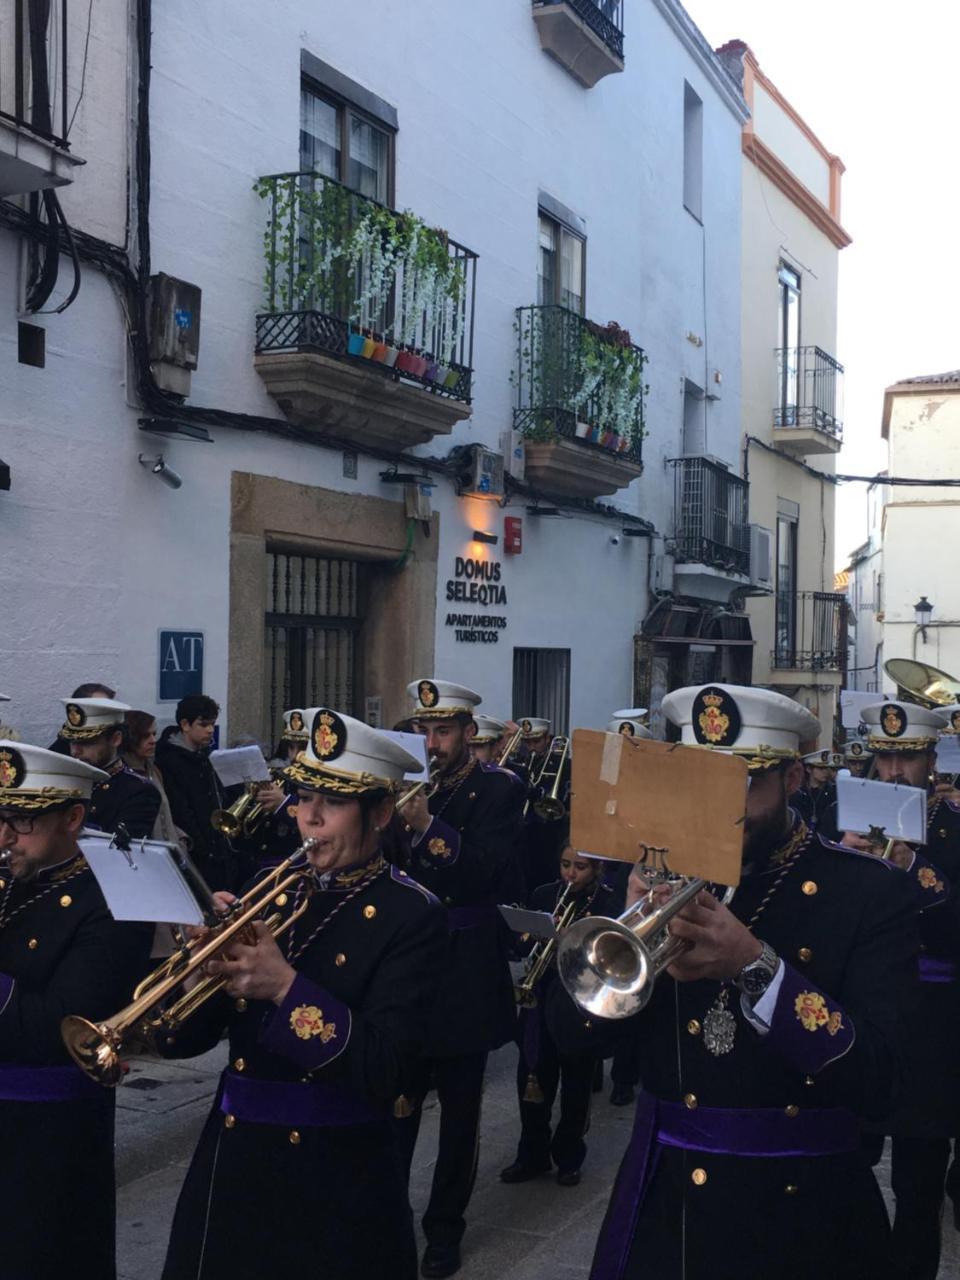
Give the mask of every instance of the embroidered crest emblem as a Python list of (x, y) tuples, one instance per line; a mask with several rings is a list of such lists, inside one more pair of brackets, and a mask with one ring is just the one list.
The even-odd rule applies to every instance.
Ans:
[(622, 735), (631, 737), (635, 736), (635, 728), (631, 721), (625, 721), (620, 724), (618, 731)]
[(298, 732), (302, 731), (304, 726), (303, 719), (300, 711), (294, 711), (290, 713), (289, 727), (291, 731)]
[(521, 730), (524, 735), (530, 735), (532, 732), (532, 725), (530, 719), (526, 719), (521, 722)]
[(824, 1027), (832, 1037), (842, 1028), (842, 1016), (840, 1011), (831, 1012), (827, 1007), (825, 999), (819, 992), (801, 992), (795, 999), (795, 1011), (804, 1029), (814, 1032)]
[(73, 703), (69, 703), (66, 707), (66, 719), (70, 726), (74, 728), (82, 727), (86, 721), (86, 714), (81, 707)]
[(854, 742), (849, 746), (850, 756), (857, 758), (862, 757), (863, 753), (863, 745), (859, 742)]
[(445, 840), (440, 837), (435, 837), (428, 842), (428, 849), (429, 853), (437, 857), (443, 858), (450, 856), (450, 849)]
[(320, 761), (329, 761), (342, 755), (346, 747), (347, 733), (345, 724), (336, 713), (327, 709), (321, 709), (316, 714), (312, 729), (312, 740), (314, 753)]
[(7, 789), (17, 788), (22, 784), (26, 771), (23, 758), (16, 749), (4, 747), (0, 752), (0, 788)]
[(896, 704), (890, 703), (884, 705), (881, 710), (881, 725), (886, 736), (896, 738), (903, 735), (907, 727), (907, 718), (903, 710)]
[(336, 1037), (336, 1024), (332, 1022), (324, 1022), (322, 1012), (317, 1006), (300, 1005), (291, 1012), (290, 1021), (291, 1030), (301, 1039), (306, 1040), (319, 1036), (324, 1045)]
[(925, 889), (931, 889), (937, 892), (942, 891), (944, 886), (942, 881), (938, 878), (933, 868), (929, 866), (923, 866), (918, 869), (918, 880), (921, 886)]
[(418, 698), (420, 705), (428, 709), (436, 706), (439, 699), (439, 692), (435, 684), (431, 681), (427, 680), (419, 681), (418, 690)]
[(714, 746), (728, 746), (737, 741), (741, 728), (741, 718), (736, 702), (728, 693), (717, 687), (705, 687), (695, 697), (693, 707), (693, 731), (699, 744)]

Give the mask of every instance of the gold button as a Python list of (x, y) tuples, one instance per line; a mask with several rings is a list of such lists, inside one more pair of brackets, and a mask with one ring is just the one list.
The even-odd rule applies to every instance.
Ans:
[(788, 1195), (795, 1195), (798, 1191), (798, 1187), (793, 1184), (787, 1184), (784, 1189), (785, 1193)]
[(0, 879), (0, 890), (5, 889), (6, 887), (6, 881), (2, 879)]
[(377, 913), (376, 908), (372, 905), (368, 905), (363, 908), (363, 915), (365, 919), (370, 920), (374, 919)]
[(812, 957), (812, 952), (810, 948), (806, 947), (801, 947), (798, 951), (798, 958), (803, 962), (809, 962)]
[(241, 1056), (234, 1061), (233, 1066), (234, 1070), (238, 1072), (244, 1072), (246, 1065), (245, 1061)]
[(337, 967), (342, 967), (346, 962), (346, 958), (345, 954), (341, 952), (336, 955), (335, 959), (335, 963)]
[(471, 791), (468, 795), (468, 799), (473, 801), (476, 797), (476, 793)]
[(281, 893), (274, 900), (276, 905), (282, 907), (286, 905), (288, 901), (288, 897), (286, 893)]
[(109, 783), (103, 783), (100, 788), (104, 791), (105, 791), (109, 789)]
[(697, 1186), (703, 1186), (707, 1180), (707, 1172), (702, 1168), (697, 1167), (691, 1172), (691, 1181)]
[(592, 1029), (592, 1022), (589, 1020), (584, 1020), (584, 1029)]
[(301, 1136), (298, 1130), (292, 1130), (289, 1135), (289, 1140), (292, 1145), (298, 1145), (301, 1141)]
[(686, 1093), (683, 1100), (686, 1107), (691, 1110), (695, 1109), (698, 1105), (698, 1100), (695, 1094), (691, 1093)]
[(937, 833), (940, 838), (946, 838), (947, 834), (948, 834), (946, 828), (940, 828)]
[(72, 903), (72, 899), (70, 895), (65, 894), (59, 899), (59, 903), (61, 907), (65, 908), (69, 907)]
[(785, 1109), (785, 1113), (788, 1118), (795, 1118), (799, 1113), (799, 1107), (795, 1104), (790, 1104)]
[(807, 1075), (804, 1080), (804, 1084), (807, 1086), (813, 1086), (816, 1082), (814, 1077)]
[(32, 950), (36, 949), (38, 946), (38, 940), (35, 938), (30, 938), (27, 944), (29, 949)]
[(818, 891), (818, 886), (816, 882), (811, 880), (806, 880), (801, 887), (803, 893), (808, 896), (815, 895)]
[(700, 1034), (701, 1030), (701, 1025), (699, 1021), (695, 1019), (691, 1019), (687, 1024), (687, 1030), (690, 1035), (695, 1036)]
[(242, 1013), (246, 1011), (247, 1007), (247, 1003), (246, 999), (241, 997), (236, 1000), (235, 1005), (236, 1011)]
[(236, 1117), (232, 1114), (226, 1114), (224, 1118), (224, 1127), (231, 1130), (236, 1124)]

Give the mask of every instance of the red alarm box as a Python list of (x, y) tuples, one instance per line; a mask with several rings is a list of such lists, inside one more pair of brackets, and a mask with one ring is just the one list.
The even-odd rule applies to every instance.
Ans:
[(509, 554), (522, 554), (522, 517), (504, 517), (504, 553)]

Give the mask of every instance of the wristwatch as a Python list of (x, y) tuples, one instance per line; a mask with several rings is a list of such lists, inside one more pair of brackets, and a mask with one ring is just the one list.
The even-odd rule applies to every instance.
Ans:
[(765, 992), (773, 980), (780, 963), (779, 956), (768, 943), (763, 942), (760, 956), (743, 967), (733, 980), (734, 985), (753, 1002), (757, 1001)]

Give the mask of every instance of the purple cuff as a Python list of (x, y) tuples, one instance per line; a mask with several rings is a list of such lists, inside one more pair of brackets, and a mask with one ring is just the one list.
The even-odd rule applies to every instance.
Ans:
[(261, 1033), (261, 1041), (266, 1049), (293, 1062), (302, 1070), (310, 1072), (326, 1066), (341, 1054), (347, 1046), (351, 1034), (352, 1016), (348, 1007), (322, 987), (298, 974), (283, 1002), (267, 1020)]
[(766, 1042), (799, 1070), (812, 1075), (848, 1052), (855, 1040), (855, 1029), (848, 1015), (833, 998), (824, 993), (790, 965), (784, 962), (784, 974)]
[(949, 893), (950, 883), (939, 869), (918, 853), (908, 874), (914, 885), (921, 910), (946, 902)]
[(434, 817), (426, 831), (420, 835), (414, 846), (417, 854), (426, 862), (436, 866), (451, 866), (457, 861), (460, 852), (461, 838), (457, 831), (438, 817)]
[(9, 975), (4, 973), (0, 973), (0, 1016), (4, 1013), (11, 999), (15, 983), (14, 978)]

